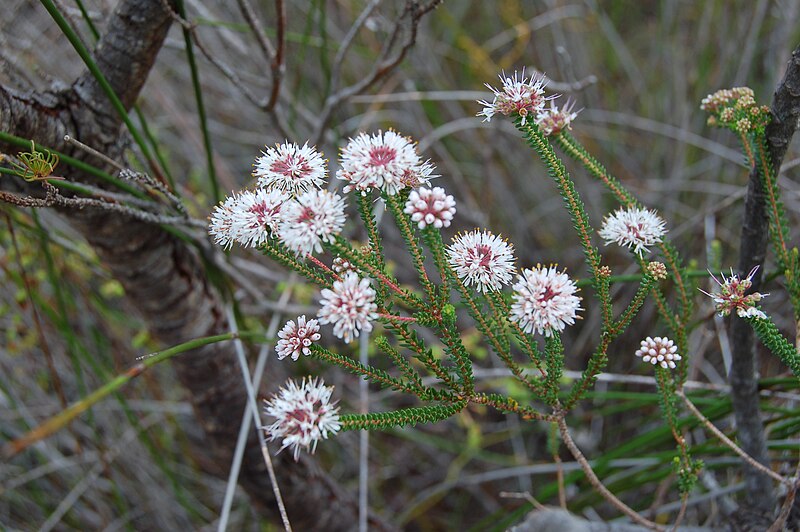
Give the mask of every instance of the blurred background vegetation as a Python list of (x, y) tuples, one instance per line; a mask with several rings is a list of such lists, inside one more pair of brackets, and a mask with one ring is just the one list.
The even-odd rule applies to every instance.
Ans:
[[(746, 171), (733, 136), (708, 128), (698, 102), (709, 92), (736, 85), (752, 86), (759, 102), (767, 105), (800, 34), (798, 0), (617, 2), (544, 0), (447, 1), (425, 18), (407, 58), (379, 84), (335, 107), (317, 145), (335, 165), (338, 148), (355, 132), (391, 128), (419, 140), (419, 150), (438, 167), (437, 184), (455, 196), (459, 212), (446, 238), (458, 231), (484, 226), (514, 242), (521, 265), (557, 262), (580, 279), (586, 273), (577, 239), (545, 170), (508, 121), (480, 122), (476, 100), (490, 96), (483, 83), (497, 84), (497, 74), (524, 68), (547, 73), (552, 91), (574, 98), (581, 111), (572, 132), (649, 207), (657, 208), (667, 221), (673, 243), (701, 269), (708, 267), (711, 242), (718, 239), (722, 268), (736, 264)], [(0, 465), (0, 523), (11, 529), (181, 530), (211, 528), (218, 518), (226, 481), (206, 474), (188, 444), (203, 437), (167, 362), (11, 462)], [(136, 357), (158, 348), (90, 247), (52, 212), (19, 209), (0, 203), (0, 421), (4, 440), (14, 439), (127, 368)], [(278, 109), (284, 131), (195, 49), (217, 184), (211, 178), (181, 29), (174, 26), (141, 95), (136, 123), (146, 126), (191, 215), (204, 219), (218, 198), (249, 183), (252, 162), (264, 145), (313, 138), (330, 88), (339, 45), (367, 1), (287, 1), (286, 66)], [(555, 462), (547, 447), (548, 427), (472, 408), (446, 423), (375, 434), (370, 441), (370, 504), (396, 525), (421, 530), (500, 529), (519, 521), (531, 507), (525, 501), (500, 497), (500, 491), (528, 492), (544, 504), (558, 504)], [(654, 519), (668, 521), (677, 508), (671, 465), (675, 443), (660, 418), (650, 370), (632, 357), (639, 339), (664, 332), (647, 306), (628, 334), (613, 345), (608, 374), (570, 420), (574, 435), (606, 484), (625, 501)], [(43, 89), (71, 81), (85, 68), (47, 12), (36, 1), (6, 0), (0, 22), (0, 83), (23, 89)], [(242, 85), (262, 99), (269, 91), (269, 67), (235, 3), (187, 1), (187, 16), (209, 54), (235, 71)], [(709, 301), (701, 301), (690, 335), (690, 373), (696, 405), (730, 433), (730, 406), (725, 390), (724, 322), (713, 320)], [(688, 430), (695, 454), (707, 467), (692, 498), (686, 520), (693, 524), (724, 525), (727, 506), (742, 488), (737, 458), (697, 427)], [(797, 384), (776, 360), (764, 356), (761, 364), (770, 451), (790, 468), (797, 460), (799, 422)], [(265, 327), (289, 273), (254, 253), (237, 251), (230, 260), (242, 277), (228, 281), (249, 326)], [(370, 16), (341, 65), (340, 85), (355, 83), (368, 73), (403, 3), (383, 2)], [(316, 455), (331, 474), (355, 493), (357, 482), (357, 435), (347, 433), (321, 445)], [(563, 455), (570, 510), (592, 517), (615, 517)], [(588, 307), (583, 321), (566, 336), (569, 370), (581, 371), (597, 337), (598, 310)], [(474, 331), (467, 328), (483, 389), (507, 392), (524, 400), (524, 391), (512, 387)], [(600, 186), (567, 161), (595, 225), (614, 204)], [(356, 409), (357, 380), (302, 360), (297, 373), (322, 373), (335, 384), (344, 410)], [(780, 184), (793, 226), (798, 212), (797, 151), (789, 150)], [(245, 531), (268, 528), (241, 491), (235, 500), (230, 529)], [(780, 285), (767, 283), (763, 307), (789, 334), (794, 328)], [(314, 290), (295, 287), (288, 313), (314, 313)], [(115, 1), (89, 0), (82, 5), (99, 30)], [(74, 1), (64, 0), (60, 8), (91, 44), (87, 23)], [(606, 259), (616, 274), (636, 272), (626, 253), (609, 248)], [(369, 408), (379, 412), (405, 403), (403, 398), (375, 390)], [(412, 280), (414, 271), (401, 259), (399, 237), (387, 226), (387, 238), (398, 241), (395, 269), (400, 280)], [(274, 5), (265, 0), (254, 3), (268, 35), (274, 32)], [(626, 299), (636, 286), (615, 285), (616, 297)]]

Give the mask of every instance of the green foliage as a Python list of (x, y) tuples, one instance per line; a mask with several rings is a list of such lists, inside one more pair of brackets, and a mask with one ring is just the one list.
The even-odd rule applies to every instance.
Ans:
[(697, 483), (699, 472), (703, 470), (704, 464), (702, 460), (691, 460), (687, 463), (683, 464), (680, 457), (676, 456), (672, 460), (673, 470), (678, 479), (677, 483), (679, 491), (682, 495), (687, 496), (693, 491)]
[[(666, 239), (657, 244), (678, 294), (678, 312), (673, 312), (663, 291), (657, 285), (653, 286), (652, 294), (657, 303), (656, 307), (662, 320), (666, 323), (675, 342), (681, 352), (686, 352), (685, 329), (694, 312), (693, 287), (688, 285), (689, 276), (675, 247)], [(627, 208), (641, 208), (642, 204), (633, 194), (626, 189), (619, 179), (614, 176), (565, 129), (555, 136), (556, 144), (569, 156), (580, 163), (588, 172), (605, 186), (620, 205)], [(610, 311), (610, 299), (602, 283), (605, 276), (597, 275), (593, 279), (604, 313), (604, 328), (611, 324)], [(630, 321), (634, 316), (624, 313), (621, 322)], [(646, 273), (646, 262), (639, 260), (642, 273)], [(628, 326), (614, 328), (618, 334)], [(681, 364), (681, 372), (684, 372), (685, 364)]]
[(768, 348), (770, 352), (779, 357), (784, 364), (789, 367), (796, 378), (800, 378), (800, 355), (795, 347), (787, 341), (774, 324), (770, 318), (763, 319), (756, 317), (747, 318), (747, 319), (755, 331), (758, 337), (764, 345)]
[(413, 384), (417, 392), (421, 391), (424, 387), (420, 375), (400, 353), (390, 345), (388, 339), (384, 336), (379, 336), (375, 338), (375, 343), (377, 347), (391, 358), (394, 363), (400, 370), (406, 379)]
[(383, 192), (382, 197), (385, 203), (392, 214), (402, 237), (406, 245), (406, 249), (412, 259), (412, 263), (416, 271), (420, 281), (431, 303), (437, 299), (435, 289), (433, 284), (428, 277), (424, 264), (424, 254), (418, 238), (412, 228), (409, 218), (403, 211), (403, 206), (409, 194), (400, 193), (393, 195), (389, 195)]
[[(796, 324), (800, 322), (800, 265), (797, 248), (788, 248), (791, 237), (787, 214), (781, 198), (781, 192), (777, 182), (777, 169), (770, 157), (768, 141), (764, 130), (771, 119), (769, 107), (756, 105), (753, 91), (745, 86), (716, 92), (704, 99), (702, 108), (710, 113), (709, 124), (728, 129), (738, 135), (749, 164), (757, 174), (763, 188), (769, 219), (770, 242), (778, 264), (779, 272), (784, 274)], [(771, 319), (751, 316), (747, 319), (764, 345), (790, 368), (796, 377), (800, 377), (800, 357), (795, 346), (790, 345), (777, 329)]]
[(327, 363), (336, 365), (377, 384), (384, 388), (390, 388), (408, 393), (420, 393), (422, 389), (421, 382), (418, 383), (418, 379), (404, 380), (394, 378), (384, 371), (369, 365), (364, 365), (344, 355), (332, 352), (319, 345), (313, 344), (310, 349), (313, 356), (318, 359)]
[(460, 400), (451, 405), (443, 406), (438, 405), (409, 408), (385, 413), (353, 414), (344, 415), (340, 417), (343, 430), (382, 429), (427, 423), (432, 423), (446, 419), (463, 409), (466, 405), (466, 401)]
[(302, 261), (275, 238), (269, 238), (263, 245), (262, 251), (277, 262), (299, 273), (309, 280), (321, 287), (328, 288), (332, 286), (333, 282), (330, 278), (309, 267), (307, 262)]
[(584, 205), (562, 161), (558, 158), (546, 137), (533, 120), (523, 123), (521, 118), (516, 118), (516, 127), (524, 134), (528, 143), (537, 153), (547, 168), (548, 173), (555, 183), (563, 200), (565, 207), (569, 213), (583, 249), (586, 261), (593, 277), (597, 277), (601, 262), (599, 253), (592, 243), (593, 228), (592, 228)]
[(560, 336), (557, 332), (553, 332), (546, 340), (545, 350), (546, 366), (547, 373), (544, 381), (544, 385), (546, 392), (544, 399), (551, 405), (556, 406), (558, 402), (560, 387), (564, 366), (564, 350)]
[(52, 175), (59, 163), (59, 156), (46, 149), (40, 150), (36, 149), (34, 141), (30, 140), (31, 152), (20, 152), (17, 156), (21, 163), (10, 161), (12, 167), (18, 175), (27, 181), (32, 181), (50, 179), (62, 179)]

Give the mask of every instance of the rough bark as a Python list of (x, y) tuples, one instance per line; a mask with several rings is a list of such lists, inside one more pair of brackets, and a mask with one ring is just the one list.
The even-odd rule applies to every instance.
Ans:
[[(157, 226), (105, 211), (88, 209), (61, 213), (83, 234), (114, 277), (124, 286), (127, 298), (146, 320), (153, 336), (165, 345), (173, 345), (193, 338), (227, 332), (220, 298), (207, 281), (200, 258), (192, 247)], [(0, 129), (104, 168), (104, 163), (63, 143), (65, 133), (117, 159), (121, 155), (124, 136), (121, 131), (122, 120), (88, 70), (67, 89), (41, 93), (24, 93), (0, 86)], [(246, 400), (245, 390), (231, 344), (214, 344), (179, 357), (174, 363), (179, 379), (189, 394), (197, 417), (207, 436), (203, 452), (210, 455), (216, 473), (227, 475)], [(135, 102), (171, 25), (171, 18), (161, 0), (123, 0), (118, 4), (95, 51), (94, 59), (127, 109)], [(291, 522), (299, 530), (350, 530), (357, 521), (357, 503), (310, 459), (292, 462), (290, 453), (281, 453), (275, 461), (279, 482)], [(264, 514), (277, 521), (277, 510), (257, 442), (253, 433), (239, 481)], [(91, 181), (91, 177), (63, 166), (58, 171), (73, 181)], [(273, 373), (268, 377), (274, 387), (284, 378)], [(16, 147), (0, 145), (1, 151), (14, 152)], [(371, 524), (378, 529), (387, 527), (376, 519)]]
[[(739, 443), (744, 450), (762, 464), (768, 465), (769, 461), (766, 445), (763, 422), (759, 405), (756, 349), (753, 330), (747, 322), (734, 316), (731, 321), (730, 332), (732, 348), (732, 362), (729, 377)], [(765, 130), (773, 169), (779, 169), (800, 117), (800, 47), (793, 52), (783, 79), (776, 89), (771, 107), (773, 118)], [(768, 220), (763, 186), (755, 168), (750, 172), (740, 244), (739, 275), (744, 276), (756, 266), (761, 266), (752, 279), (754, 291), (759, 291), (769, 238)], [(744, 464), (748, 504), (770, 513), (775, 505), (775, 499), (764, 495), (773, 492), (771, 479), (750, 466)]]

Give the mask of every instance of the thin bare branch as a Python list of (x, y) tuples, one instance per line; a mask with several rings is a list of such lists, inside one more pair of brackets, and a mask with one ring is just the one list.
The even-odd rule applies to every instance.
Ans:
[(251, 4), (246, 0), (236, 0), (241, 12), (254, 35), (262, 51), (266, 60), (271, 63), (276, 55), (276, 50), (267, 36)]
[(723, 443), (749, 464), (749, 465), (767, 475), (774, 480), (787, 486), (791, 486), (793, 482), (779, 475), (767, 467), (761, 464), (751, 457), (734, 442), (723, 433), (707, 418), (696, 407), (685, 395), (681, 390), (675, 392), (682, 400), (686, 406), (698, 420)]
[(382, 0), (371, 0), (369, 4), (362, 11), (352, 25), (343, 39), (337, 52), (331, 72), (331, 79), (330, 83), (331, 91), (336, 91), (339, 86), (342, 65), (345, 57), (351, 46), (356, 36), (366, 21), (380, 2)]
[(60, 194), (57, 188), (46, 182), (42, 182), (46, 192), (45, 198), (40, 198), (28, 196), (20, 196), (0, 190), (0, 200), (20, 207), (31, 207), (38, 208), (61, 207), (81, 209), (89, 207), (99, 208), (107, 211), (114, 212), (148, 223), (165, 225), (186, 226), (200, 228), (204, 228), (208, 225), (204, 221), (183, 216), (169, 216), (155, 213), (131, 207), (123, 204), (101, 199), (78, 197), (66, 197)]
[[(311, 137), (311, 144), (318, 144), (328, 124), (333, 110), (351, 97), (362, 92), (387, 76), (405, 57), (408, 51), (416, 42), (417, 31), (421, 20), (425, 15), (440, 5), (443, 0), (432, 0), (422, 7), (412, 0), (407, 0), (403, 11), (396, 21), (378, 59), (373, 66), (371, 72), (355, 83), (329, 95), (326, 100), (324, 105), (318, 116), (316, 126)], [(396, 48), (400, 36), (407, 25), (406, 36), (402, 43)]]
[(556, 416), (556, 419), (562, 439), (572, 455), (581, 466), (589, 482), (606, 500), (636, 523), (653, 530), (665, 530), (661, 526), (643, 517), (619, 499), (605, 487), (596, 475), (588, 461), (577, 446), (571, 437), (563, 414)]
[(72, 145), (102, 160), (108, 165), (117, 169), (117, 170), (121, 170), (125, 167), (113, 159), (95, 149), (68, 135), (64, 135), (64, 142)]
[(272, 84), (271, 93), (266, 108), (267, 112), (273, 110), (277, 104), (284, 68), (285, 42), (286, 12), (285, 5), (283, 0), (275, 0), (277, 20), (276, 28), (277, 48), (270, 61), (270, 67), (272, 75)]

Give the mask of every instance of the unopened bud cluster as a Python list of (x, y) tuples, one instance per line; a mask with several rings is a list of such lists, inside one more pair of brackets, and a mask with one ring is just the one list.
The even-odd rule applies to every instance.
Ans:
[(711, 126), (727, 128), (740, 134), (744, 134), (761, 129), (770, 121), (770, 109), (766, 106), (760, 106), (756, 104), (753, 91), (747, 87), (736, 87), (729, 89), (722, 89), (708, 96), (702, 100), (700, 108), (709, 113), (708, 124)]

